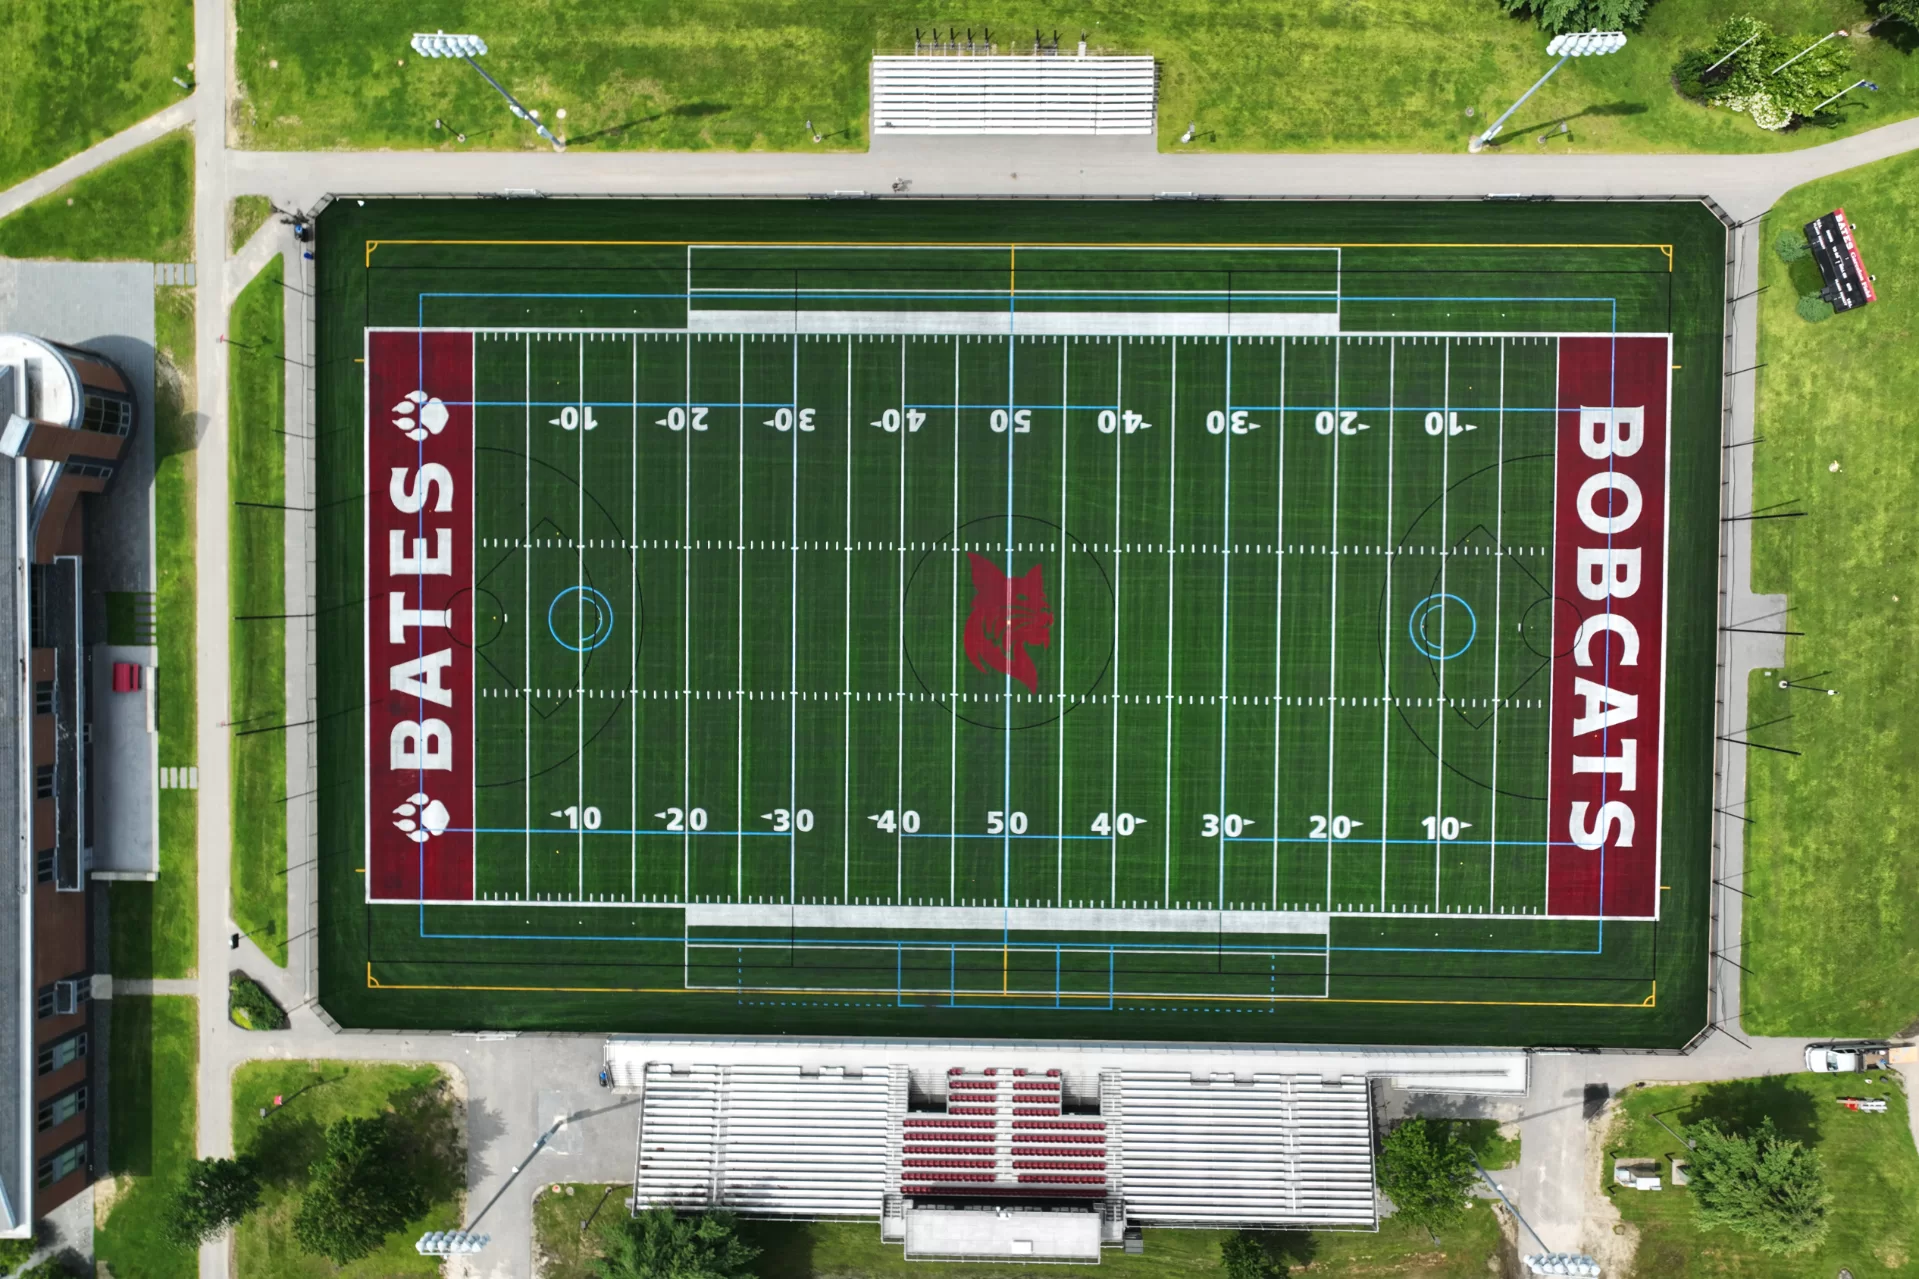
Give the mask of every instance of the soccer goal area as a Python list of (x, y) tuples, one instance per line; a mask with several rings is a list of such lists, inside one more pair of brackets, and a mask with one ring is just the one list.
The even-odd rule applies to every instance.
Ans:
[(1053, 235), (935, 237), (900, 206), (893, 234), (610, 238), (401, 235), (405, 217), (340, 219), (337, 408), (335, 457), (362, 480), (323, 529), (345, 605), (324, 685), (350, 708), (326, 733), (338, 777), (322, 870), (361, 1007), (422, 1009), (458, 990), (517, 1025), (592, 1015), (745, 1029), (770, 1023), (852, 1030), (1286, 1038), (1285, 1025), (1366, 1034), (1397, 1006), (1432, 1020), (1399, 1038), (1526, 1037), (1526, 1022), (1659, 1037), (1661, 998), (1688, 1000), (1702, 907), (1697, 734), (1713, 691), (1689, 679), (1712, 600), (1687, 542), (1718, 522), (1698, 467), (1717, 458), (1717, 418), (1673, 391), (1698, 348), (1716, 358), (1717, 310), (1691, 306), (1672, 237), (1526, 245), (1197, 234), (1180, 244), (1104, 210), (1052, 211)]

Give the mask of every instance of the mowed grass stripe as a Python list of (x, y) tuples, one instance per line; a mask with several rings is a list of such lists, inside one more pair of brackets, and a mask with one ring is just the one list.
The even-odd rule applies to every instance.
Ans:
[[(1551, 343), (1431, 339), (1235, 340), (1229, 401), (1226, 341), (1026, 339), (994, 339), (540, 334), (482, 342), (480, 410), (482, 585), (514, 621), (483, 648), (480, 890), (484, 899), (1032, 904), (1140, 904), (1461, 912), (1538, 909), (1544, 849), (1492, 848), (1491, 705), (1514, 680), (1492, 681), (1492, 638), (1441, 664), (1400, 642), (1407, 612), (1427, 594), (1469, 593), (1491, 623), (1508, 591), (1496, 533), (1549, 533), (1551, 414), (1517, 412), (1508, 438), (1497, 405), (1549, 396)], [(958, 650), (974, 587), (953, 535), (957, 507), (962, 542), (989, 548), (1015, 576), (1050, 562), (1051, 642), (1040, 661), (1095, 673), (1052, 706), (974, 668)], [(1506, 840), (1525, 840), (1543, 754), (1543, 707), (1501, 711)], [(945, 574), (944, 608), (923, 636), (907, 626), (909, 584), (925, 564)], [(595, 630), (582, 585), (612, 607), (614, 642), (577, 654), (542, 629)], [(1132, 435), (1101, 433), (1097, 405), (1111, 401), (1152, 424)], [(1100, 547), (1102, 582), (1061, 570), (1076, 538)], [(1427, 433), (1426, 408), (1458, 400), (1474, 431)], [(1011, 687), (1028, 728), (961, 721), (1000, 713), (992, 698)], [(1321, 405), (1396, 406), (1321, 432)], [(1129, 838), (1079, 838), (1123, 812), (1146, 820)], [(1419, 841), (1429, 815), (1465, 822), (1460, 841)], [(1238, 430), (1209, 431), (1207, 413), (1252, 403)], [(637, 398), (702, 410), (672, 430), (665, 410), (630, 408)], [(799, 401), (813, 430), (778, 429), (777, 408)], [(552, 419), (593, 403), (595, 429), (567, 431)], [(1003, 432), (994, 430), (993, 404), (1037, 406)], [(919, 430), (883, 428), (913, 404), (928, 404)], [(1358, 822), (1347, 840), (1312, 839), (1338, 816)], [(1004, 556), (1010, 459), (1015, 552)], [(993, 812), (1021, 834), (988, 838)], [(624, 628), (644, 626), (637, 663)], [(1524, 390), (1505, 398), (1501, 362)]]

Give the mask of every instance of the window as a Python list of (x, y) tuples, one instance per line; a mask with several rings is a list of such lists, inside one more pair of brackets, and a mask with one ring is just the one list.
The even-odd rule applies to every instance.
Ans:
[(39, 1104), (37, 1114), (37, 1129), (41, 1131), (56, 1127), (87, 1109), (88, 1091), (86, 1084), (81, 1084)]
[(36, 882), (51, 882), (55, 879), (56, 867), (56, 850), (52, 848), (39, 850), (36, 854)]
[(125, 402), (89, 394), (85, 399), (82, 426), (88, 430), (124, 436), (130, 431), (132, 415), (131, 406)]
[(114, 465), (95, 461), (85, 461), (69, 460), (65, 465), (65, 473), (78, 478), (109, 478), (114, 472)]
[(43, 1188), (54, 1184), (82, 1168), (86, 1163), (87, 1142), (83, 1139), (68, 1145), (40, 1162), (38, 1173), (38, 1185)]
[(35, 714), (52, 715), (55, 709), (55, 683), (49, 679), (35, 682), (34, 696), (35, 700)]
[(55, 1072), (86, 1056), (88, 1048), (86, 1031), (77, 1031), (40, 1047), (37, 1057), (37, 1073), (43, 1075)]
[(35, 798), (48, 799), (54, 798), (56, 786), (56, 767), (51, 764), (36, 766), (35, 775)]
[(40, 1018), (73, 1015), (90, 996), (90, 980), (83, 974), (60, 980), (40, 988), (37, 999), (37, 1010)]

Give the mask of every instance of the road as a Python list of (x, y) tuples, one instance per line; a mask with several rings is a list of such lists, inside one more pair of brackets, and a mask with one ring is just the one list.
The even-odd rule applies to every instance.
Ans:
[[(309, 208), (323, 195), (536, 192), (572, 195), (889, 193), (903, 179), (914, 196), (1153, 196), (1171, 193), (1291, 197), (1708, 196), (1737, 220), (1752, 218), (1802, 182), (1919, 147), (1919, 118), (1804, 151), (1762, 156), (1465, 155), (1422, 155), (1228, 155), (1155, 151), (1152, 138), (878, 139), (869, 153), (276, 153), (233, 150), (226, 130), (233, 41), (228, 0), (195, 0), (197, 85), (191, 97), (0, 195), (0, 216), (170, 130), (190, 123), (195, 133), (199, 461), (200, 917), (197, 992), (202, 1002), (198, 1150), (207, 1156), (232, 1152), (229, 1076), (244, 1061), (262, 1058), (432, 1059), (450, 1066), (469, 1098), (469, 1222), (495, 1239), (471, 1273), (504, 1277), (530, 1274), (532, 1188), (547, 1179), (617, 1179), (631, 1173), (633, 1117), (596, 1090), (597, 1040), (336, 1034), (310, 1006), (310, 950), (302, 884), (308, 837), (296, 814), (289, 831), (293, 965), (279, 970), (244, 941), (238, 955), (229, 950), (228, 718), (226, 313), (239, 290), (273, 253), (286, 253), (289, 280), (302, 263), (284, 228), (271, 222), (230, 262), (225, 239), (230, 196), (265, 193), (283, 208)], [(1756, 1039), (1738, 1032), (1738, 969), (1715, 959), (1722, 976), (1713, 1015), (1721, 1027), (1688, 1057), (1539, 1053), (1522, 1117), (1523, 1161), (1507, 1187), (1551, 1247), (1578, 1247), (1584, 1208), (1587, 1114), (1595, 1099), (1642, 1079), (1705, 1080), (1798, 1070), (1803, 1041)], [(228, 971), (237, 966), (267, 983), (292, 1011), (293, 1028), (277, 1035), (240, 1032), (222, 1017)], [(1752, 621), (1782, 607), (1781, 599), (1748, 594), (1750, 524), (1739, 523), (1726, 546), (1724, 620)], [(1780, 662), (1772, 637), (1737, 635), (1724, 651), (1725, 723), (1744, 724), (1745, 671)], [(289, 523), (289, 612), (298, 612), (308, 584), (306, 516)], [(1734, 306), (1729, 368), (1755, 363), (1756, 313), (1751, 298)], [(1753, 396), (1750, 378), (1734, 382), (1728, 442), (1752, 438)], [(1755, 225), (1735, 236), (1737, 293), (1752, 287), (1761, 240)], [(1735, 509), (1751, 490), (1750, 449), (1728, 449), (1726, 501)], [(1736, 881), (1742, 868), (1741, 825), (1725, 821), (1716, 877)], [(306, 430), (304, 370), (289, 364), (288, 433), (297, 443)], [(305, 705), (307, 648), (298, 634), (289, 641), (289, 706)], [(1739, 938), (1738, 895), (1722, 893), (1714, 937)], [(303, 300), (289, 291), (289, 356), (301, 359)], [(226, 1279), (225, 1242), (202, 1250), (202, 1279)], [(1726, 746), (1719, 769), (1735, 789), (1744, 777), (1743, 747)], [(308, 492), (310, 466), (290, 456), (289, 505)], [(303, 749), (289, 747), (290, 793), (306, 773)], [(599, 1112), (553, 1131), (557, 1114)]]

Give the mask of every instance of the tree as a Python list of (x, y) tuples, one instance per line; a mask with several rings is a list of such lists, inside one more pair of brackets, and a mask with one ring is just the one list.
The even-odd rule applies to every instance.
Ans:
[(0, 1239), (0, 1275), (10, 1275), (23, 1266), (31, 1258), (36, 1246), (35, 1240), (31, 1237), (24, 1239)]
[(1782, 1136), (1769, 1116), (1749, 1135), (1724, 1130), (1708, 1120), (1688, 1129), (1695, 1141), (1689, 1171), (1691, 1197), (1702, 1228), (1727, 1227), (1751, 1240), (1762, 1251), (1777, 1254), (1799, 1253), (1819, 1245), (1828, 1232), (1827, 1211), (1831, 1201), (1818, 1155), (1799, 1142)]
[(1891, 19), (1902, 21), (1912, 28), (1919, 29), (1919, 0), (1879, 0), (1877, 8), (1882, 20)]
[(655, 1207), (627, 1219), (618, 1229), (609, 1232), (606, 1256), (593, 1264), (600, 1279), (736, 1279), (750, 1274), (749, 1265), (759, 1254), (759, 1249), (738, 1238), (735, 1218), (730, 1213), (718, 1211), (681, 1216), (666, 1208)]
[(427, 1211), (428, 1197), (415, 1164), (403, 1147), (395, 1123), (385, 1117), (341, 1119), (327, 1128), (324, 1151), (311, 1170), (309, 1183), (293, 1222), (293, 1235), (302, 1248), (342, 1265), (374, 1252), (387, 1237)]
[(1433, 1232), (1456, 1222), (1469, 1207), (1467, 1192), (1478, 1176), (1468, 1147), (1458, 1139), (1451, 1126), (1420, 1118), (1403, 1121), (1387, 1133), (1382, 1145), (1378, 1178), (1380, 1189), (1391, 1199), (1399, 1215)]
[(1284, 1279), (1288, 1272), (1286, 1266), (1274, 1258), (1258, 1235), (1242, 1231), (1229, 1236), (1221, 1242), (1221, 1260), (1227, 1279)]
[(1540, 28), (1556, 33), (1629, 30), (1637, 28), (1643, 21), (1652, 0), (1501, 0), (1508, 12), (1521, 16), (1534, 16)]
[(1819, 36), (1780, 36), (1766, 23), (1749, 15), (1736, 15), (1719, 28), (1707, 49), (1686, 55), (1677, 70), (1683, 89), (1693, 96), (1706, 96), (1711, 104), (1750, 114), (1755, 124), (1770, 131), (1784, 130), (1798, 117), (1804, 117), (1851, 82), (1852, 52), (1845, 40), (1829, 40), (1806, 52)]
[(257, 1169), (252, 1159), (244, 1155), (235, 1159), (195, 1159), (189, 1165), (183, 1181), (175, 1192), (173, 1210), (164, 1228), (169, 1238), (184, 1247), (197, 1247), (240, 1221), (257, 1206), (261, 1194)]

